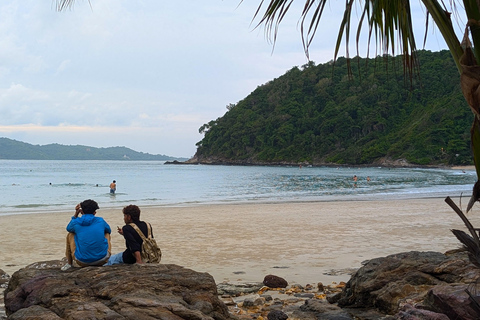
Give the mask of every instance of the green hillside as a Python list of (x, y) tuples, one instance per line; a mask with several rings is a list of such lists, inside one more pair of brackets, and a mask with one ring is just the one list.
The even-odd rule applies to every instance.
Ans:
[(34, 145), (6, 138), (0, 138), (0, 159), (12, 159), (17, 160), (21, 159), (28, 160), (156, 160), (160, 161), (177, 160), (183, 160), (185, 159), (171, 157), (163, 155), (154, 155), (135, 151), (125, 147), (118, 147), (100, 148), (78, 145), (69, 146), (57, 144), (39, 145)]
[(411, 79), (404, 75), (401, 57), (386, 57), (374, 59), (353, 59), (351, 63), (353, 78), (348, 76), (347, 60), (343, 58), (336, 60), (334, 70), (331, 63), (316, 65), (312, 62), (299, 68), (295, 67), (280, 77), (260, 86), (248, 96), (235, 105), (229, 105), (225, 115), (202, 126), (199, 131), (206, 134), (197, 145), (197, 152), (193, 160), (202, 163), (242, 163), (246, 164), (293, 163), (307, 162), (313, 164), (348, 164), (357, 165), (381, 163), (387, 159), (394, 160), (403, 159), (412, 164), (436, 164), (455, 165), (472, 163), (469, 131), (473, 116), (461, 92), (458, 72), (448, 51), (435, 52), (419, 51), (420, 72)]

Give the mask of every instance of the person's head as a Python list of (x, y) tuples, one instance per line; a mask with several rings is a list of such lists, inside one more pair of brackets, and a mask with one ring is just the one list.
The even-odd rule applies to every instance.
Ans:
[(123, 208), (124, 219), (125, 223), (136, 222), (140, 220), (140, 209), (138, 206), (134, 205), (129, 205)]
[(96, 201), (89, 199), (84, 201), (80, 204), (80, 205), (84, 214), (95, 214), (97, 209), (99, 209), (99, 207)]
[(113, 183), (116, 183), (116, 180), (113, 180)]

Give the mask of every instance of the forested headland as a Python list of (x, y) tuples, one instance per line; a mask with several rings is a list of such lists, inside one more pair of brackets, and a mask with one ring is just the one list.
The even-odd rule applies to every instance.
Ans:
[(400, 56), (396, 57), (386, 56), (369, 59), (355, 58), (350, 61), (351, 73), (349, 77), (347, 58), (340, 58), (335, 62), (316, 65), (312, 62), (300, 67), (294, 67), (278, 78), (260, 86), (244, 99), (228, 106), (225, 115), (202, 126), (199, 131), (206, 134), (197, 145), (196, 156), (188, 162), (197, 163), (263, 164), (291, 164), (306, 163), (315, 165), (332, 164), (367, 165), (401, 161), (416, 165), (472, 165), (469, 134), (473, 116), (462, 94), (458, 71), (448, 51), (435, 52), (418, 51), (420, 69), (414, 74), (406, 73)]

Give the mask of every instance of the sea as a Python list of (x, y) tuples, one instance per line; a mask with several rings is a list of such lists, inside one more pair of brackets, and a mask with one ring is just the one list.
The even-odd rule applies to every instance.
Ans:
[[(76, 204), (86, 199), (95, 199), (101, 208), (116, 208), (131, 204), (142, 206), (188, 206), (213, 204), (282, 202), (376, 200), (459, 196), (470, 197), (472, 188), (476, 180), (475, 170), (432, 168), (345, 167), (276, 166), (173, 165), (168, 165), (158, 161), (74, 161), (18, 160), (0, 160), (0, 215), (5, 215), (73, 210)], [(116, 195), (109, 194), (109, 185), (114, 179), (118, 185)], [(358, 177), (357, 183), (353, 179), (354, 175)]]

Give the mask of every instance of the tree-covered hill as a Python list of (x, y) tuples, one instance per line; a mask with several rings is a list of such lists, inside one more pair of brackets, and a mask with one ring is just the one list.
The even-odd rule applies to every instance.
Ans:
[(0, 159), (29, 160), (156, 160), (160, 161), (177, 160), (183, 159), (162, 155), (154, 155), (135, 151), (125, 147), (118, 147), (100, 148), (78, 145), (67, 145), (54, 144), (42, 145), (34, 145), (6, 138), (0, 138)]
[(278, 163), (349, 164), (355, 165), (381, 163), (387, 159), (394, 160), (403, 159), (412, 164), (443, 164), (448, 165), (471, 164), (470, 141), (469, 131), (473, 116), (461, 92), (458, 71), (448, 51), (435, 52), (419, 51), (418, 55), (420, 63), (420, 71), (410, 79), (404, 72), (401, 57), (381, 57), (374, 59), (354, 59), (351, 63), (353, 79), (348, 76), (348, 67), (346, 58), (339, 58), (332, 69), (333, 63), (316, 65), (312, 62), (299, 68), (295, 67), (280, 77), (260, 86), (248, 96), (235, 105), (229, 105), (225, 115), (202, 126), (198, 131), (205, 132), (205, 136), (197, 145), (197, 152), (193, 160), (202, 163)]

